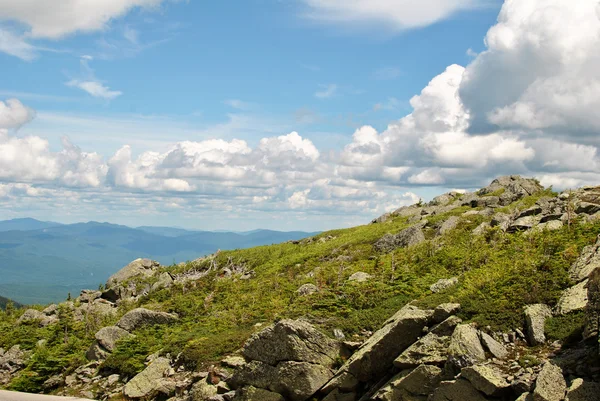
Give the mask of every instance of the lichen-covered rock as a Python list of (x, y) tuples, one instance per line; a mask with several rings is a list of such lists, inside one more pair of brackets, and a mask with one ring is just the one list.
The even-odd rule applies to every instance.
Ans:
[(285, 399), (279, 394), (266, 390), (258, 388), (251, 386), (247, 386), (237, 390), (235, 396), (233, 400), (236, 401), (285, 401)]
[(590, 276), (588, 284), (588, 304), (586, 308), (586, 322), (584, 336), (585, 340), (595, 338), (597, 342), (600, 340), (599, 336), (600, 320), (600, 268), (597, 268)]
[(600, 235), (595, 244), (585, 247), (576, 262), (570, 267), (569, 272), (570, 277), (575, 281), (578, 282), (585, 280), (592, 272), (600, 267)]
[(407, 391), (412, 394), (417, 395), (427, 395), (433, 392), (434, 389), (440, 384), (442, 375), (442, 370), (436, 366), (426, 365), (420, 365), (402, 378), (396, 386)]
[(483, 235), (486, 231), (492, 227), (490, 223), (487, 222), (483, 222), (472, 231), (472, 234), (475, 236), (479, 236)]
[(535, 305), (530, 305), (525, 308), (525, 316), (526, 320), (528, 341), (533, 346), (539, 345), (545, 343), (546, 340), (544, 331), (545, 327), (545, 320), (553, 314), (550, 307), (544, 304), (533, 304)]
[(485, 397), (475, 389), (471, 383), (464, 379), (459, 379), (455, 381), (442, 382), (429, 398), (428, 401), (486, 401)]
[(49, 316), (37, 310), (33, 309), (27, 309), (21, 316), (17, 321), (17, 324), (22, 324), (28, 322), (37, 321), (41, 327), (45, 327), (51, 324), (58, 322), (58, 318), (54, 315)]
[(560, 401), (564, 399), (567, 388), (565, 380), (561, 369), (550, 362), (544, 364), (538, 376), (533, 394), (533, 401)]
[(589, 381), (579, 378), (573, 380), (567, 392), (567, 397), (566, 395), (565, 401), (598, 401), (600, 398), (600, 383)]
[(355, 401), (356, 399), (356, 393), (352, 392), (348, 393), (345, 393), (336, 388), (336, 389), (329, 393), (322, 401)]
[(492, 181), (490, 185), (478, 191), (477, 194), (481, 196), (486, 195), (500, 193), (500, 204), (504, 206), (522, 198), (543, 191), (544, 187), (537, 181), (533, 179), (523, 178), (517, 175), (499, 177)]
[(422, 364), (435, 365), (443, 366), (447, 359), (448, 355), (448, 349), (450, 342), (450, 336), (439, 336), (433, 333), (429, 333), (411, 345), (398, 356), (394, 361), (394, 366), (400, 369), (406, 369), (413, 368)]
[(109, 326), (101, 329), (95, 334), (95, 338), (98, 343), (103, 347), (110, 352), (114, 351), (117, 341), (121, 340), (121, 339), (134, 336), (127, 331), (119, 327), (115, 326)]
[(374, 244), (375, 249), (380, 252), (392, 252), (394, 249), (408, 247), (418, 244), (426, 240), (421, 226), (422, 225), (415, 225), (402, 230), (397, 235), (387, 234)]
[(204, 378), (193, 385), (190, 392), (191, 396), (191, 401), (206, 401), (211, 397), (217, 395), (217, 387), (209, 383)]
[(443, 291), (452, 287), (458, 284), (458, 277), (451, 277), (453, 278), (445, 279), (441, 279), (439, 280), (435, 283), (430, 286), (430, 290), (435, 293), (437, 293)]
[(152, 291), (156, 291), (160, 289), (166, 288), (170, 288), (173, 285), (174, 281), (173, 277), (168, 272), (164, 272), (159, 275), (159, 276), (157, 281), (151, 287)]
[(485, 349), (487, 349), (495, 358), (500, 359), (504, 359), (508, 356), (508, 351), (505, 346), (486, 333), (480, 331), (480, 336), (481, 342)]
[(158, 312), (142, 308), (137, 308), (128, 312), (117, 322), (116, 326), (130, 332), (134, 330), (145, 326), (152, 325), (168, 324), (173, 323), (178, 320), (177, 316), (163, 312)]
[(109, 278), (105, 287), (109, 288), (113, 287), (127, 280), (137, 276), (141, 276), (148, 277), (154, 274), (157, 268), (160, 266), (158, 262), (147, 259), (136, 259), (120, 270)]
[(484, 361), (485, 361), (485, 352), (481, 344), (479, 337), (479, 333), (477, 329), (471, 325), (467, 324), (462, 324), (457, 326), (452, 335), (448, 349), (448, 362), (453, 368), (460, 369)]
[(170, 362), (167, 358), (159, 357), (141, 372), (130, 380), (123, 388), (123, 393), (126, 397), (136, 399), (152, 399), (158, 392), (163, 383), (162, 380), (170, 368)]
[(348, 278), (348, 281), (353, 282), (365, 282), (371, 279), (372, 276), (370, 274), (363, 272), (357, 272), (353, 274)]
[(340, 344), (326, 336), (311, 325), (305, 321), (284, 319), (253, 335), (244, 345), (242, 353), (248, 359), (259, 361), (275, 366), (281, 361), (297, 361), (324, 365), (329, 367), (333, 365), (340, 354)]
[(442, 224), (438, 231), (438, 235), (443, 235), (456, 228), (460, 222), (460, 218), (457, 216), (452, 216), (442, 223)]
[(460, 376), (470, 381), (473, 386), (478, 390), (489, 396), (499, 396), (507, 392), (510, 388), (510, 384), (506, 380), (498, 369), (490, 365), (475, 365), (462, 369)]
[(454, 315), (460, 311), (461, 305), (457, 303), (444, 303), (439, 305), (434, 309), (433, 320), (435, 322), (441, 322), (447, 319), (452, 315)]
[(318, 292), (318, 288), (317, 286), (313, 284), (307, 283), (308, 284), (304, 284), (297, 289), (296, 293), (301, 296), (305, 296)]
[(383, 327), (372, 335), (346, 362), (340, 369), (338, 373), (348, 372), (362, 382), (366, 382), (381, 376), (391, 368), (396, 357), (418, 339), (423, 329), (431, 319), (433, 311), (425, 311), (409, 305), (400, 310), (385, 323)]
[(574, 311), (583, 310), (585, 309), (588, 303), (588, 290), (587, 288), (589, 280), (587, 279), (565, 290), (562, 295), (556, 307), (556, 313), (560, 315), (564, 315)]

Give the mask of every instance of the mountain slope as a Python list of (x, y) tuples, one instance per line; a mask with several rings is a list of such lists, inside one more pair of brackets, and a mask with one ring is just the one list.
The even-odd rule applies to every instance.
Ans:
[(46, 228), (59, 226), (60, 224), (52, 222), (45, 222), (29, 218), (22, 218), (18, 219), (11, 219), (13, 220), (0, 221), (0, 232), (9, 231), (21, 231), (40, 230)]
[[(335, 328), (353, 340), (362, 340), (409, 302), (424, 308), (448, 302), (461, 304), (460, 319), (494, 331), (512, 332), (523, 329), (523, 307), (532, 304), (546, 304), (555, 309), (563, 292), (578, 283), (571, 272), (581, 254), (594, 251), (600, 227), (600, 187), (559, 194), (541, 188), (535, 181), (510, 177), (500, 179), (475, 194), (446, 194), (425, 205), (407, 207), (377, 219), (375, 224), (328, 232), (296, 242), (219, 252), (209, 257), (182, 265), (151, 267), (137, 268), (138, 276), (130, 275), (105, 291), (103, 297), (118, 301), (110, 310), (114, 314), (82, 318), (81, 308), (91, 305), (107, 305), (106, 300), (85, 302), (89, 294), (75, 301), (71, 317), (45, 327), (15, 324), (22, 311), (12, 316), (0, 315), (0, 347), (7, 349), (18, 344), (38, 355), (11, 382), (10, 387), (17, 390), (40, 391), (45, 380), (56, 373), (67, 374), (85, 363), (85, 354), (93, 343), (94, 333), (104, 326), (115, 324), (123, 314), (137, 307), (176, 314), (177, 320), (168, 325), (145, 326), (131, 331), (137, 336), (121, 340), (110, 354), (101, 357), (99, 375), (119, 374), (121, 378), (131, 378), (145, 367), (146, 358), (153, 353), (175, 356), (174, 366), (189, 371), (208, 369), (227, 355), (238, 350), (250, 335), (271, 322), (287, 318), (304, 318), (331, 336)], [(581, 310), (548, 319), (546, 334), (550, 341), (567, 342), (580, 335), (583, 324)], [(434, 293), (431, 288), (439, 279), (457, 278), (455, 285)], [(48, 341), (43, 351), (35, 347), (40, 338)], [(92, 388), (84, 383), (74, 391)], [(65, 344), (64, 330), (70, 333)]]

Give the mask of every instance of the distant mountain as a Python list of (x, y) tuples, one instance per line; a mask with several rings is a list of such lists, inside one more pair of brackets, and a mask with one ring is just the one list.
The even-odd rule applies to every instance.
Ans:
[(0, 296), (0, 309), (6, 309), (7, 304), (11, 302), (12, 302), (15, 307), (20, 307), (21, 305), (7, 298)]
[(282, 232), (267, 230), (257, 230), (247, 233), (192, 231), (176, 228), (146, 226), (135, 228), (107, 223), (90, 222), (64, 225), (30, 219), (21, 219), (1, 222), (0, 227), (18, 227), (22, 229), (0, 230), (0, 293), (23, 304), (46, 303), (63, 299), (70, 293), (75, 296), (83, 288), (94, 288), (106, 281), (109, 276), (134, 259), (141, 257), (154, 259), (166, 265), (195, 259), (222, 249), (239, 249), (299, 239), (316, 234), (303, 232)]
[(19, 219), (15, 219), (3, 221), (0, 221), (0, 232), (11, 231), (13, 230), (22, 231), (38, 230), (46, 228), (55, 227), (60, 225), (59, 223), (49, 222), (40, 221), (35, 219), (29, 218), (21, 218)]

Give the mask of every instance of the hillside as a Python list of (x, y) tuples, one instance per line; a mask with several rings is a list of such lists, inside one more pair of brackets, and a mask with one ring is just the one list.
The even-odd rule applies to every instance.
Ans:
[[(585, 304), (596, 305), (594, 288), (586, 277), (600, 266), (600, 187), (584, 188), (559, 194), (521, 177), (501, 177), (474, 194), (444, 193), (429, 203), (402, 208), (361, 227), (327, 232), (308, 238), (275, 245), (224, 251), (184, 264), (166, 266), (147, 260), (138, 259), (111, 277), (102, 291), (85, 291), (74, 302), (0, 315), (0, 347), (20, 355), (0, 384), (14, 390), (79, 395), (109, 399), (146, 399), (175, 397), (179, 400), (229, 400), (235, 389), (235, 400), (427, 400), (455, 400), (516, 399), (519, 395), (541, 390), (544, 382), (566, 382), (559, 398), (536, 398), (561, 400), (578, 377), (593, 387), (599, 379), (597, 339), (588, 346), (580, 343), (585, 325), (587, 338), (592, 338), (594, 318)], [(435, 362), (398, 362), (408, 347), (419, 347), (418, 339), (431, 329), (437, 354)], [(421, 364), (428, 373), (411, 394), (393, 384), (418, 374)], [(501, 369), (500, 379), (491, 379), (482, 371)], [(434, 370), (437, 382), (423, 392)], [(563, 373), (555, 374), (554, 363), (560, 365)], [(244, 361), (238, 353), (243, 344)]]
[(6, 306), (10, 303), (12, 303), (14, 307), (21, 307), (21, 305), (9, 299), (2, 296), (0, 296), (0, 309), (6, 309)]
[(82, 288), (95, 288), (123, 265), (138, 257), (152, 258), (164, 264), (184, 262), (223, 249), (245, 248), (303, 238), (314, 233), (259, 230), (250, 234), (243, 233), (192, 231), (171, 228), (155, 227), (132, 228), (120, 225), (92, 222), (65, 225), (28, 219), (0, 221), (0, 293), (23, 304), (38, 304), (61, 301), (68, 293), (77, 294)]

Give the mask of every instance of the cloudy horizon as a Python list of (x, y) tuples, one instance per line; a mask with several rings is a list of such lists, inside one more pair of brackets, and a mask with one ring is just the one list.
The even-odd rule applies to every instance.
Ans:
[(539, 179), (542, 184), (560, 190), (600, 182), (600, 74), (600, 3), (596, 0), (581, 0), (575, 5), (567, 0), (429, 0), (413, 4), (388, 0), (376, 1), (300, 0), (289, 2), (253, 1), (228, 15), (226, 8), (173, 0), (121, 0), (85, 6), (74, 0), (65, 1), (52, 12), (39, 14), (42, 0), (0, 0), (0, 57), (4, 79), (0, 87), (0, 219), (28, 217), (65, 222), (96, 220), (129, 225), (177, 226), (191, 229), (244, 231), (259, 228), (314, 231), (362, 224), (388, 211), (454, 189), (472, 189), (484, 186), (499, 175), (518, 174)]

